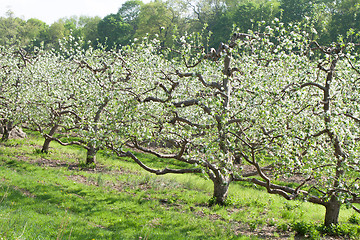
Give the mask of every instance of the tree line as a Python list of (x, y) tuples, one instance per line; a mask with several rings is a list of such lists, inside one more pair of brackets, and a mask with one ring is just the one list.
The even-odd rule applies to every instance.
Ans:
[(174, 42), (174, 36), (181, 36), (193, 32), (210, 34), (208, 41), (209, 47), (215, 47), (229, 38), (234, 30), (241, 32), (254, 31), (260, 31), (273, 20), (277, 18), (286, 25), (290, 25), (306, 21), (314, 31), (311, 37), (322, 44), (328, 44), (346, 36), (347, 30), (352, 29), (357, 33), (360, 29), (360, 0), (251, 0), (200, 0), (196, 1), (182, 0), (155, 0), (146, 4), (139, 0), (128, 0), (120, 7), (116, 13), (110, 14), (102, 18), (98, 17), (76, 16), (68, 18), (63, 18), (51, 24), (50, 26), (38, 19), (33, 19), (24, 20), (15, 16), (13, 12), (7, 11), (7, 17), (0, 17), (0, 45), (19, 45), (23, 47), (43, 46), (47, 49), (54, 48), (59, 48), (58, 40), (70, 36), (84, 39), (82, 47), (86, 48), (90, 45), (96, 48), (99, 43), (108, 49), (123, 46), (146, 36), (161, 40), (163, 46), (171, 46)]

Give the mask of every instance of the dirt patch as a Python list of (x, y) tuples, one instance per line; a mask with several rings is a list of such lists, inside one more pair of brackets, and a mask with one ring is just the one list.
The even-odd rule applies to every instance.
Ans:
[(235, 228), (235, 233), (236, 235), (249, 236), (255, 236), (262, 239), (280, 240), (281, 239), (290, 239), (291, 235), (290, 232), (279, 232), (276, 227), (272, 226), (262, 226), (255, 230), (251, 230), (251, 226), (250, 226), (246, 224), (238, 223), (236, 230)]
[(43, 167), (60, 168), (67, 168), (68, 170), (75, 171), (93, 172), (100, 173), (113, 174), (111, 175), (120, 174), (125, 174), (134, 173), (124, 169), (112, 169), (104, 165), (99, 164), (95, 164), (97, 165), (93, 167), (85, 167), (81, 166), (80, 167), (78, 163), (70, 163), (66, 161), (57, 160), (40, 157), (36, 159), (30, 159), (22, 156), (18, 156), (18, 158), (24, 161), (26, 161), (32, 164), (36, 164), (39, 166)]
[[(25, 196), (28, 197), (33, 198), (37, 197), (29, 191), (25, 189), (20, 188), (17, 186), (6, 185), (8, 186), (8, 187), (20, 192)], [(2, 182), (6, 182), (6, 179), (5, 178), (1, 178), (0, 181)], [(6, 195), (6, 194), (5, 192), (5, 196), (2, 197), (5, 197)], [(1, 197), (0, 200), (1, 202)]]
[(88, 178), (84, 177), (86, 176), (78, 175), (71, 175), (67, 177), (69, 179), (73, 181), (77, 181), (75, 182), (80, 183), (88, 185), (95, 185), (94, 182), (89, 181)]
[(37, 164), (38, 166), (45, 167), (59, 168), (64, 167), (69, 169), (70, 170), (80, 170), (80, 167), (79, 169), (78, 164), (65, 162), (66, 161), (54, 160), (41, 157), (40, 158), (33, 160), (29, 160), (27, 161), (33, 164)]

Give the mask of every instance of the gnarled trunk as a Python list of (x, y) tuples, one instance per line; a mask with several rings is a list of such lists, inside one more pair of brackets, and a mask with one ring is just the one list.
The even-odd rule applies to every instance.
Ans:
[(213, 198), (215, 200), (210, 203), (213, 205), (217, 205), (215, 204), (221, 205), (225, 205), (228, 195), (228, 191), (230, 183), (230, 181), (225, 181), (222, 179), (216, 179), (212, 182), (214, 183), (214, 187)]
[(3, 134), (1, 140), (2, 141), (7, 141), (9, 139), (10, 133), (11, 131), (14, 127), (12, 123), (13, 122), (9, 122), (5, 120), (3, 122), (2, 120), (2, 124)]
[(86, 165), (95, 164), (96, 162), (96, 156), (98, 149), (92, 144), (90, 143), (86, 146), (88, 146), (87, 153), (86, 161)]
[(8, 140), (9, 138), (9, 131), (8, 131), (5, 129), (4, 128), (3, 134), (1, 140), (1, 141), (5, 141), (4, 142)]
[(334, 225), (338, 224), (338, 220), (341, 204), (334, 195), (333, 195), (328, 202), (324, 205), (326, 209), (325, 218), (325, 226), (329, 226), (333, 224)]
[(57, 129), (58, 129), (59, 125), (54, 125), (49, 132), (48, 136), (50, 137), (45, 137), (45, 140), (43, 145), (42, 148), (41, 152), (46, 153), (48, 153), (49, 149), (50, 142), (52, 141), (51, 137), (53, 136)]
[(42, 147), (41, 152), (44, 153), (48, 153), (49, 149), (50, 142), (52, 141), (51, 138), (45, 138), (45, 140)]
[(3, 126), (1, 142), (2, 140), (3, 142), (8, 140), (9, 138), (10, 133), (6, 127), (4, 126)]

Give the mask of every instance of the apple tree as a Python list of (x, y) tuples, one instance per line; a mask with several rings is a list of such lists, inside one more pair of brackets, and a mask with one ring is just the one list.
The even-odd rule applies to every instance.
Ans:
[(24, 73), (24, 69), (34, 61), (36, 60), (36, 56), (29, 54), (23, 49), (8, 48), (0, 46), (0, 119), (2, 134), (2, 142), (7, 140), (12, 129), (24, 121), (25, 117), (24, 108), (26, 100), (26, 96), (23, 94), (27, 86), (23, 82), (27, 77)]
[(131, 74), (131, 71), (127, 68), (126, 63), (120, 53), (116, 51), (106, 51), (102, 48), (94, 49), (90, 48), (86, 50), (70, 46), (64, 46), (63, 53), (67, 57), (61, 60), (65, 63), (66, 69), (62, 76), (66, 79), (63, 83), (61, 93), (65, 98), (68, 103), (61, 105), (61, 110), (56, 112), (58, 116), (60, 112), (67, 115), (72, 115), (73, 123), (69, 126), (74, 126), (66, 132), (68, 136), (75, 136), (77, 139), (68, 139), (54, 137), (49, 134), (45, 135), (51, 140), (54, 140), (63, 145), (79, 145), (87, 150), (86, 164), (90, 164), (95, 163), (97, 152), (104, 147), (103, 140), (106, 127), (111, 119), (107, 113), (109, 107), (122, 89), (125, 83)]
[[(269, 193), (280, 195), (289, 200), (301, 198), (313, 203), (324, 206), (326, 210), (324, 224), (328, 226), (338, 223), (339, 212), (342, 205), (346, 205), (360, 212), (356, 204), (360, 204), (359, 179), (359, 94), (358, 82), (360, 71), (358, 67), (357, 44), (350, 42), (339, 42), (327, 47), (321, 46), (316, 41), (311, 41), (303, 31), (292, 31), (290, 39), (288, 34), (278, 35), (276, 43), (267, 51), (273, 55), (277, 50), (276, 62), (270, 62), (271, 67), (275, 69), (280, 65), (283, 70), (280, 75), (275, 71), (272, 77), (259, 79), (263, 84), (261, 88), (256, 88), (252, 95), (261, 95), (262, 100), (251, 109), (250, 122), (244, 122), (243, 130), (232, 133), (237, 139), (237, 148), (242, 160), (256, 168), (260, 178), (238, 176), (234, 176), (234, 180), (247, 181), (265, 187)], [(272, 173), (266, 173), (260, 168), (270, 162), (274, 167)], [(292, 188), (285, 185), (286, 182), (295, 182), (297, 187)], [(274, 179), (279, 180), (285, 184), (273, 184)], [(278, 48), (285, 45), (284, 49)]]
[[(239, 150), (235, 148), (238, 140), (231, 130), (238, 127), (241, 122), (251, 117), (251, 110), (245, 112), (242, 108), (251, 109), (254, 100), (252, 96), (239, 96), (239, 92), (247, 94), (247, 88), (254, 85), (260, 89), (262, 85), (261, 81), (253, 82), (252, 72), (257, 70), (258, 76), (264, 77), (275, 72), (284, 72), (283, 68), (278, 68), (267, 71), (267, 63), (258, 68), (261, 57), (255, 55), (249, 56), (250, 51), (244, 54), (237, 53), (238, 46), (235, 41), (240, 38), (251, 42), (253, 37), (247, 34), (239, 34), (234, 36), (228, 44), (221, 44), (217, 50), (213, 49), (206, 54), (204, 48), (191, 46), (198, 46), (196, 40), (189, 35), (179, 39), (180, 49), (160, 51), (159, 44), (156, 40), (148, 41), (127, 50), (126, 60), (132, 68), (131, 83), (127, 91), (128, 98), (125, 102), (126, 106), (119, 104), (121, 110), (115, 111), (117, 120), (112, 128), (118, 130), (109, 134), (110, 148), (121, 155), (130, 157), (144, 169), (158, 175), (170, 173), (180, 174), (187, 173), (204, 173), (214, 184), (212, 204), (226, 204), (229, 186), (237, 173), (241, 175), (253, 175), (252, 172), (242, 172), (241, 168)], [(130, 151), (123, 150), (121, 146), (127, 146), (156, 156), (163, 159), (174, 159), (186, 165), (182, 167), (160, 169), (155, 169), (145, 164)], [(241, 75), (246, 75), (246, 81), (240, 80)], [(247, 73), (240, 67), (244, 65)], [(256, 69), (266, 69), (261, 71)]]

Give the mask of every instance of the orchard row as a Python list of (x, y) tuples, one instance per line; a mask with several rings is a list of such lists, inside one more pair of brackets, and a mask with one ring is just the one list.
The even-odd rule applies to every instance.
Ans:
[[(95, 164), (96, 154), (100, 149), (107, 149), (119, 155), (131, 158), (145, 170), (159, 175), (170, 173), (178, 174), (189, 173), (205, 174), (214, 184), (213, 204), (226, 204), (229, 185), (234, 181), (246, 181), (263, 187), (271, 194), (277, 194), (289, 200), (302, 198), (326, 208), (325, 225), (337, 224), (341, 205), (346, 204), (359, 212), (359, 177), (360, 65), (356, 43), (342, 42), (325, 47), (309, 39), (309, 35), (298, 26), (285, 30), (281, 23), (276, 22), (262, 33), (235, 33), (227, 44), (221, 43), (218, 49), (207, 49), (200, 44), (204, 41), (198, 36), (185, 35), (177, 40), (180, 47), (176, 49), (163, 48), (158, 40), (148, 40), (117, 50), (108, 51), (103, 48), (83, 50), (72, 37), (61, 44), (61, 50), (56, 52), (38, 49), (30, 54), (21, 49), (1, 48), (0, 69), (0, 118), (4, 131), (4, 141), (12, 127), (21, 125), (41, 133), (44, 137), (43, 152), (48, 152), (51, 141), (56, 141), (63, 145), (78, 144), (87, 150), (86, 164)], [(155, 169), (146, 165), (132, 153), (136, 150), (155, 155), (160, 159), (172, 159), (180, 162), (177, 168)], [(274, 184), (273, 180), (279, 177), (285, 182), (295, 175), (298, 179), (295, 188)]]

